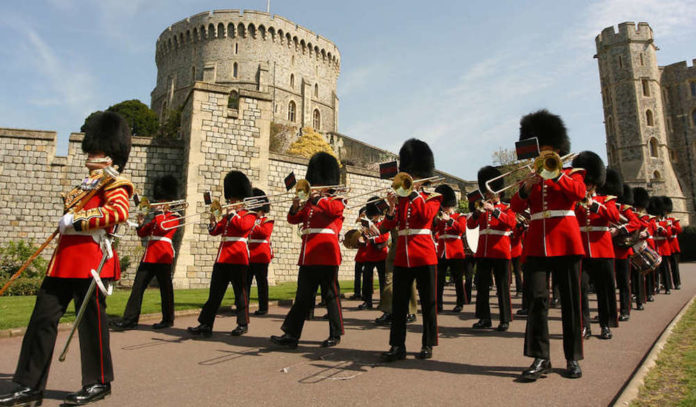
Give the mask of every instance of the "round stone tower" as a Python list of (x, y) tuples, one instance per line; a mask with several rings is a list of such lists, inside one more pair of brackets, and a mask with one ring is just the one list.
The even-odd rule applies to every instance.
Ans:
[(668, 146), (661, 83), (661, 71), (657, 64), (656, 52), (658, 48), (654, 45), (652, 28), (646, 23), (626, 22), (618, 25), (618, 32), (612, 27), (605, 28), (596, 38), (596, 44), (604, 111), (609, 166), (620, 170), (627, 184), (646, 187), (653, 195), (666, 195), (673, 199), (675, 213), (686, 215), (686, 203), (671, 163)]
[(338, 99), (336, 93), (336, 83), (340, 70), (340, 54), (335, 44), (315, 33), (284, 18), (257, 11), (218, 10), (197, 14), (176, 23), (164, 30), (156, 43), (157, 84), (151, 94), (151, 108), (162, 117), (170, 110), (176, 109), (182, 105), (196, 81), (228, 85), (232, 88), (230, 101), (233, 105), (235, 93), (240, 89), (268, 92), (272, 97), (273, 121), (298, 127), (310, 126), (322, 132), (338, 130)]

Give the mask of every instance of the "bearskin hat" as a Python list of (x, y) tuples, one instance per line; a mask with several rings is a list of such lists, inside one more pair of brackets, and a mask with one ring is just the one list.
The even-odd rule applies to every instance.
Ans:
[(602, 188), (597, 188), (598, 192), (603, 195), (612, 195), (618, 197), (623, 193), (623, 180), (619, 172), (612, 168), (606, 168), (606, 174), (605, 183), (600, 187)]
[(673, 203), (672, 199), (666, 196), (661, 196), (663, 206), (665, 214), (671, 213), (673, 210)]
[(154, 183), (153, 198), (156, 201), (172, 201), (176, 199), (178, 194), (178, 180), (174, 176), (170, 175), (167, 175), (156, 178)]
[(665, 207), (664, 209), (663, 203), (661, 197), (657, 196), (649, 197), (649, 203), (647, 208), (647, 212), (651, 215), (656, 216), (663, 216)]
[(520, 122), (520, 134), (519, 141), (536, 137), (540, 146), (549, 145), (556, 149), (560, 150), (560, 155), (567, 155), (570, 151), (570, 143), (564, 123), (560, 117), (549, 112), (545, 109), (523, 116)]
[(93, 114), (86, 124), (85, 135), (82, 142), (82, 149), (85, 154), (102, 152), (111, 158), (114, 166), (118, 167), (118, 171), (122, 172), (128, 160), (131, 148), (131, 132), (127, 122), (120, 114), (114, 112), (106, 111)]
[(454, 191), (450, 186), (445, 184), (441, 184), (435, 188), (435, 192), (442, 195), (441, 207), (453, 207), (457, 206), (457, 200), (456, 195)]
[(591, 151), (582, 151), (572, 160), (572, 167), (577, 168), (581, 168), (586, 170), (585, 180), (585, 184), (591, 184), (596, 186), (599, 188), (604, 185), (606, 178), (606, 168), (601, 158), (595, 153)]
[(313, 186), (326, 186), (339, 184), (340, 180), (340, 174), (338, 162), (336, 158), (330, 154), (325, 152), (318, 152), (311, 157), (307, 168), (305, 179)]
[(245, 174), (240, 171), (232, 170), (225, 175), (224, 182), (224, 195), (225, 199), (243, 199), (251, 196), (252, 192), (251, 183)]
[(259, 200), (263, 202), (266, 202), (267, 204), (260, 207), (256, 208), (255, 209), (268, 213), (270, 212), (270, 204), (269, 200), (266, 195), (266, 193), (262, 190), (256, 187), (252, 188), (252, 192), (251, 196), (254, 197), (260, 197)]
[(618, 197), (617, 201), (624, 204), (629, 205), (633, 205), (634, 201), (633, 190), (629, 185), (623, 183), (623, 187), (622, 194)]
[(647, 209), (649, 202), (650, 198), (649, 194), (645, 188), (641, 187), (636, 187), (632, 189), (633, 197), (633, 205), (638, 208), (642, 208)]
[[(485, 194), (488, 190), (485, 185), (486, 181), (501, 175), (501, 172), (497, 168), (490, 166), (484, 166), (479, 170), (477, 175), (478, 179), (478, 186), (480, 191)], [(496, 190), (501, 190), (504, 186), (504, 179), (500, 178), (490, 184), (491, 189)]]
[(374, 216), (382, 215), (382, 211), (379, 209), (378, 204), (380, 199), (378, 196), (374, 196), (370, 198), (369, 197), (368, 202), (365, 207), (366, 216), (370, 218)]
[(399, 152), (399, 171), (408, 173), (416, 179), (419, 179), (432, 177), (435, 167), (433, 154), (428, 144), (418, 139), (413, 138), (406, 141), (402, 146)]

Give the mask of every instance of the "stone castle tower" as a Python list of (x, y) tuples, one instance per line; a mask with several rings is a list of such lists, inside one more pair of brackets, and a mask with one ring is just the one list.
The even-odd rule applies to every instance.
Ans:
[(163, 118), (168, 109), (176, 109), (182, 106), (196, 81), (230, 86), (236, 93), (243, 89), (268, 93), (272, 100), (272, 122), (302, 127), (309, 126), (320, 132), (336, 132), (338, 128), (338, 98), (336, 94), (336, 83), (340, 70), (340, 54), (335, 44), (323, 37), (282, 17), (258, 11), (246, 10), (242, 13), (238, 10), (216, 10), (209, 12), (203, 12), (180, 21), (165, 29), (157, 41), (155, 58), (158, 70), (156, 86), (151, 94), (151, 108)]
[(679, 168), (678, 163), (688, 164), (693, 144), (674, 137), (674, 119), (669, 96), (670, 88), (665, 86), (665, 68), (658, 66), (652, 28), (646, 23), (642, 22), (637, 25), (631, 22), (619, 24), (617, 33), (613, 27), (606, 28), (596, 38), (596, 44), (605, 121), (609, 167), (619, 169), (628, 185), (646, 187), (651, 194), (668, 196), (673, 199), (675, 215), (686, 221), (694, 221), (694, 171), (674, 171)]

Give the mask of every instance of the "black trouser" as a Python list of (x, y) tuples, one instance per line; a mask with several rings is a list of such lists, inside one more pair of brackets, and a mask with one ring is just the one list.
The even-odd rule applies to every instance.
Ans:
[(620, 259), (616, 258), (614, 263), (615, 269), (616, 281), (619, 291), (619, 306), (621, 315), (629, 315), (630, 313), (632, 300), (630, 279), (631, 281), (631, 271), (629, 259)]
[[(660, 264), (659, 268), (657, 270), (662, 281), (662, 285), (667, 292), (673, 288), (672, 280), (671, 265), (671, 261), (670, 256), (663, 256), (663, 260)], [(656, 291), (659, 291), (660, 285), (656, 282)]]
[(123, 317), (123, 322), (127, 324), (137, 324), (139, 319), (142, 303), (144, 293), (151, 280), (155, 277), (157, 278), (160, 290), (162, 314), (162, 321), (168, 323), (173, 323), (174, 319), (174, 297), (171, 272), (172, 264), (152, 263), (148, 263), (142, 262), (136, 273), (131, 293), (126, 306)]
[(679, 266), (680, 254), (679, 252), (674, 252), (670, 257), (670, 261), (672, 276), (672, 281), (675, 288), (681, 286), (681, 282)]
[(510, 288), (510, 259), (486, 258), (479, 258), (477, 264), (477, 287), (476, 309), (475, 314), (478, 319), (491, 320), (489, 293), (489, 288), (491, 284), (491, 272), (494, 275), (500, 314), (499, 318), (501, 323), (511, 321)]
[(464, 272), (465, 282), (464, 286), (465, 304), (471, 304), (471, 299), (472, 291), (474, 276), (474, 272), (476, 261), (473, 255), (464, 259)]
[(520, 267), (522, 268), (523, 278), (522, 304), (522, 310), (529, 310), (530, 295), (528, 283), (528, 278), (529, 278), (527, 270), (526, 263), (525, 263)]
[[(632, 292), (636, 293), (636, 305), (643, 305), (646, 301), (646, 280), (644, 275), (637, 269), (630, 264), (631, 274)], [(630, 257), (629, 259), (629, 265), (630, 263)]]
[(643, 275), (646, 283), (645, 285), (646, 287), (646, 292), (648, 297), (652, 297), (655, 293), (656, 287), (655, 279), (658, 272), (659, 268), (656, 269), (648, 273)]
[(380, 299), (381, 299), (385, 284), (385, 277), (386, 267), (384, 259), (383, 261), (373, 262), (367, 262), (363, 263), (363, 275), (362, 298), (368, 305), (372, 305), (374, 288), (373, 287), (374, 269), (377, 269), (380, 293)]
[(254, 277), (256, 278), (259, 304), (259, 311), (268, 311), (268, 271), (269, 263), (250, 263), (247, 278), (247, 302), (248, 304), (252, 284)]
[(520, 257), (515, 257), (511, 259), (511, 265), (515, 280), (516, 294), (518, 295), (523, 293), (523, 283), (521, 266), (520, 261)]
[(282, 325), (281, 329), (287, 334), (295, 338), (300, 338), (306, 317), (313, 306), (318, 287), (321, 286), (322, 299), (326, 302), (329, 320), (330, 337), (337, 338), (344, 334), (342, 313), (340, 301), (340, 288), (338, 282), (338, 266), (299, 266), (297, 290), (295, 300)]
[(405, 346), (406, 332), (406, 320), (412, 284), (415, 278), (423, 316), (423, 323), (422, 346), (437, 346), (438, 342), (436, 300), (437, 286), (436, 282), (437, 266), (433, 265), (411, 267), (411, 268), (395, 266), (393, 280), (392, 320), (390, 334), (390, 346)]
[(528, 257), (525, 266), (527, 277), (526, 281), (530, 296), (529, 311), (526, 328), (524, 350), (525, 356), (550, 359), (549, 344), (548, 315), (549, 295), (545, 272), (551, 270), (559, 288), (562, 311), (563, 341), (564, 353), (567, 360), (583, 360), (582, 335), (582, 316), (580, 294), (580, 256), (558, 256), (556, 257)]
[(600, 327), (618, 327), (618, 322), (616, 298), (616, 289), (614, 281), (614, 258), (586, 258), (582, 260), (582, 293), (583, 323), (585, 327), (590, 328), (589, 293), (589, 283), (591, 278), (594, 285), (597, 298)]
[(437, 272), (437, 308), (440, 312), (443, 308), (443, 296), (446, 279), (447, 270), (450, 270), (455, 287), (456, 295), (456, 306), (463, 306), (465, 303), (465, 297), (463, 277), (464, 277), (466, 266), (466, 259), (450, 259), (440, 258), (438, 263)]
[(355, 261), (354, 272), (354, 295), (357, 296), (361, 296), (361, 286), (362, 288), (361, 279), (362, 279), (364, 263)]
[[(80, 308), (92, 279), (75, 279), (46, 277), (39, 290), (33, 312), (23, 339), (21, 351), (13, 381), (19, 384), (39, 390), (45, 389), (57, 335), (57, 327), (60, 319), (65, 313), (69, 303), (74, 300), (76, 310)], [(82, 322), (78, 327), (80, 347), (82, 372), (82, 385), (86, 386), (99, 383), (110, 383), (113, 379), (113, 369), (110, 351), (105, 298), (98, 288), (89, 300)]]
[(210, 284), (209, 296), (207, 301), (204, 305), (199, 316), (198, 321), (202, 324), (208, 325), (212, 328), (215, 321), (215, 317), (226, 292), (228, 286), (231, 282), (234, 291), (237, 321), (237, 325), (248, 325), (249, 320), (247, 295), (246, 291), (248, 266), (239, 264), (215, 263), (213, 269)]

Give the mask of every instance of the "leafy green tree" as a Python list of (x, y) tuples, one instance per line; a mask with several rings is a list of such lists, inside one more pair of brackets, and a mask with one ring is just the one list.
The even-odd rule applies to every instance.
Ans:
[[(111, 106), (106, 110), (121, 114), (128, 122), (131, 128), (133, 136), (150, 137), (157, 135), (159, 127), (159, 122), (157, 114), (146, 105), (136, 99), (124, 101)], [(81, 131), (85, 132), (86, 124), (91, 117), (100, 111), (96, 111), (89, 115), (82, 126)]]

